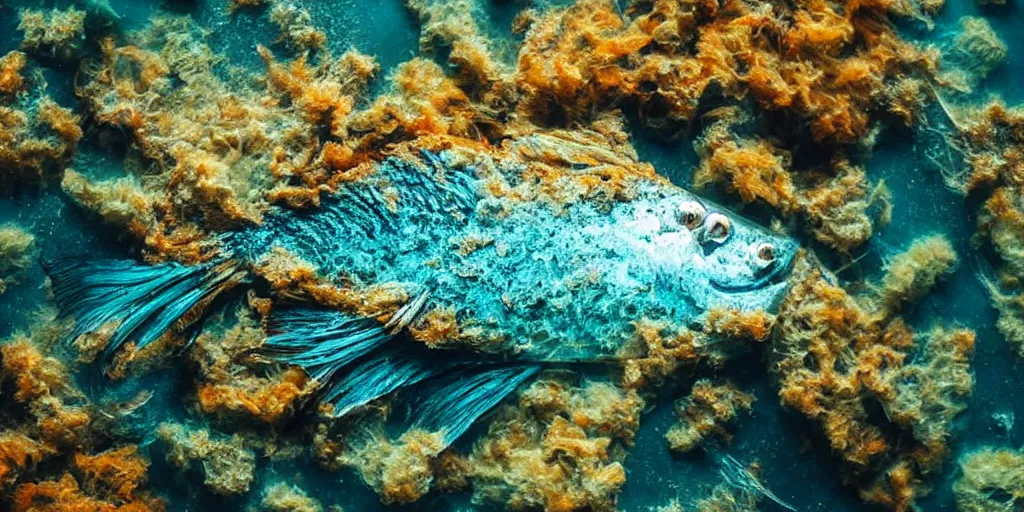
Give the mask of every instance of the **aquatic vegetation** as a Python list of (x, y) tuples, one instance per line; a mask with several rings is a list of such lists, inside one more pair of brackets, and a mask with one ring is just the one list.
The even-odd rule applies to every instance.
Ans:
[(26, 77), (22, 72), (27, 62), (24, 53), (10, 52), (0, 60), (0, 184), (7, 193), (13, 193), (25, 187), (35, 187), (60, 175), (72, 157), (83, 134), (79, 117), (66, 108), (60, 106), (44, 93), (45, 87), (40, 76)]
[(632, 442), (644, 403), (637, 394), (603, 383), (589, 383), (581, 387), (571, 386), (555, 380), (539, 380), (521, 393), (519, 407), (504, 407), (469, 455), (469, 479), (473, 483), (473, 503), (502, 505), (512, 510), (530, 510), (540, 508), (554, 511), (589, 510), (614, 510), (616, 496), (627, 478), (621, 461), (625, 454), (616, 448)]
[(440, 433), (414, 429), (405, 433), (397, 440), (393, 442), (381, 433), (370, 434), (366, 440), (354, 442), (349, 454), (345, 456), (343, 464), (355, 466), (366, 483), (378, 493), (383, 504), (416, 502), (429, 491), (434, 480), (435, 460), (445, 447), (444, 436)]
[[(0, 505), (19, 512), (38, 511), (110, 511), (123, 510), (160, 512), (165, 509), (164, 503), (146, 489), (148, 461), (140, 455), (133, 444), (121, 444), (101, 452), (95, 449), (97, 439), (108, 439), (100, 430), (96, 417), (106, 412), (89, 402), (71, 381), (68, 369), (60, 360), (44, 353), (66, 330), (50, 318), (46, 321), (50, 326), (41, 328), (30, 337), (19, 335), (0, 343), (0, 405), (7, 412), (0, 421), (3, 431), (0, 435), (0, 487), (4, 492)], [(122, 411), (117, 418), (125, 418), (132, 411)]]
[[(859, 299), (822, 277), (820, 272), (802, 264), (795, 285), (779, 310), (777, 335), (772, 346), (780, 387), (780, 401), (818, 423), (835, 453), (854, 476), (876, 480), (862, 488), (861, 495), (867, 501), (884, 504), (895, 510), (907, 510), (926, 489), (920, 479), (940, 467), (945, 457), (953, 419), (964, 410), (973, 385), (970, 363), (975, 338), (973, 331), (936, 328), (921, 342), (894, 312), (901, 302), (890, 300), (885, 286), (878, 299), (870, 296)], [(881, 283), (902, 283), (894, 288), (899, 298), (921, 297), (940, 275), (948, 273), (955, 258), (942, 239), (924, 239), (894, 259)], [(914, 443), (898, 445), (889, 436), (893, 426), (909, 433)], [(877, 422), (865, 404), (878, 403), (887, 413), (887, 421)], [(909, 265), (924, 260), (925, 265)]]
[(278, 26), (281, 32), (281, 39), (291, 48), (297, 51), (324, 50), (327, 42), (327, 36), (313, 24), (309, 11), (301, 8), (292, 3), (284, 2), (275, 2), (268, 13), (269, 19)]
[(943, 52), (943, 64), (949, 68), (940, 75), (944, 82), (944, 86), (953, 88), (962, 92), (969, 92), (993, 70), (1005, 61), (1008, 55), (1008, 47), (998, 36), (984, 17), (965, 16), (959, 19), (960, 29)]
[(20, 11), (18, 29), (24, 33), (21, 48), (34, 57), (45, 59), (49, 58), (59, 62), (69, 62), (79, 57), (86, 42), (85, 26), (86, 12), (70, 6), (67, 10), (54, 9), (46, 11), (24, 9)]
[(918, 239), (904, 252), (899, 254), (886, 265), (884, 278), (880, 284), (879, 295), (885, 309), (891, 311), (897, 310), (905, 303), (913, 303), (935, 285), (938, 280), (950, 274), (958, 262), (958, 257), (949, 242), (942, 235)]
[(0, 58), (0, 93), (8, 96), (12, 96), (21, 91), (25, 87), (25, 82), (22, 72), (27, 64), (27, 58), (24, 53), (16, 51), (12, 51)]
[(709, 123), (694, 145), (701, 162), (694, 175), (694, 186), (701, 188), (719, 182), (746, 203), (757, 201), (767, 204), (785, 216), (800, 215), (807, 221), (810, 233), (821, 242), (843, 252), (848, 252), (868, 240), (872, 234), (874, 225), (887, 223), (887, 193), (882, 183), (872, 188), (862, 168), (852, 165), (848, 159), (837, 154), (824, 169), (808, 169), (799, 174), (791, 171), (791, 154), (777, 142), (765, 138), (741, 136), (736, 133), (749, 121), (749, 116), (736, 107), (721, 107), (703, 115), (702, 120)]
[(958, 510), (965, 512), (1009, 511), (1018, 509), (1024, 501), (1024, 456), (1018, 451), (986, 447), (964, 456), (960, 461), (961, 476), (953, 485)]
[(205, 332), (197, 338), (188, 356), (197, 364), (196, 379), (196, 399), (201, 410), (222, 420), (242, 424), (257, 422), (272, 424), (278, 423), (292, 416), (302, 399), (311, 395), (316, 387), (301, 370), (294, 368), (257, 373), (250, 368), (239, 363), (239, 357), (259, 346), (267, 335), (250, 319), (240, 315), (236, 324), (223, 333)]
[(169, 464), (183, 472), (187, 472), (197, 463), (201, 469), (204, 485), (211, 491), (217, 494), (227, 496), (248, 492), (255, 478), (255, 456), (252, 451), (245, 447), (241, 438), (236, 436), (228, 440), (220, 440), (208, 430), (202, 429), (187, 430), (183, 425), (164, 423), (156, 430), (156, 437), (166, 448), (166, 459)]
[(311, 497), (299, 487), (282, 482), (278, 482), (265, 488), (262, 494), (262, 499), (258, 509), (254, 508), (253, 512), (259, 511), (264, 512), (323, 512), (323, 506), (315, 499)]
[(31, 251), (35, 237), (31, 234), (15, 226), (0, 226), (0, 295), (6, 292), (9, 287), (17, 283), (21, 275), (29, 265), (31, 261)]
[(740, 411), (750, 410), (754, 401), (753, 396), (744, 393), (730, 383), (716, 384), (706, 379), (695, 382), (688, 396), (676, 402), (676, 411), (680, 418), (680, 424), (672, 427), (665, 435), (671, 449), (680, 452), (688, 452), (700, 445), (707, 437), (714, 436), (728, 440), (729, 435), (724, 426), (735, 420)]

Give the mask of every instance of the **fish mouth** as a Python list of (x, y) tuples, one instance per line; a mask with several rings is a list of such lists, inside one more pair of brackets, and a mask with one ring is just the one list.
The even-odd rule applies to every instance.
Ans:
[(720, 292), (732, 294), (738, 294), (751, 292), (777, 284), (781, 283), (788, 279), (795, 258), (790, 258), (784, 263), (778, 261), (774, 262), (768, 271), (763, 276), (752, 282), (741, 284), (732, 284), (722, 282), (713, 278), (710, 279), (711, 286)]

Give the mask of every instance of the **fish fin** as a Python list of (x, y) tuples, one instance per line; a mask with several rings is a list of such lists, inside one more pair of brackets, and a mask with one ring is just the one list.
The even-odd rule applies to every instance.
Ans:
[(443, 373), (458, 363), (440, 361), (426, 353), (427, 349), (419, 349), (415, 347), (398, 346), (394, 344), (375, 353), (358, 364), (343, 376), (325, 387), (320, 397), (320, 401), (333, 407), (331, 415), (335, 417), (341, 417), (358, 408), (398, 390), (412, 386)]
[(510, 366), (479, 366), (457, 369), (440, 378), (436, 386), (431, 387), (429, 397), (413, 407), (412, 414), (416, 419), (414, 427), (433, 432), (443, 432), (445, 446), (449, 445), (459, 438), (471, 427), (474, 422), (513, 392), (525, 381), (541, 370), (539, 365), (514, 365)]
[(217, 295), (241, 281), (242, 273), (233, 261), (223, 261), (193, 266), (171, 263), (148, 265), (129, 260), (86, 260), (71, 256), (44, 261), (43, 266), (50, 278), (60, 317), (72, 317), (76, 320), (68, 339), (73, 340), (86, 333), (94, 332), (109, 322), (118, 322), (104, 348), (103, 357), (108, 360), (125, 342), (134, 341), (137, 348), (142, 348), (157, 339), (173, 327), (184, 327), (195, 322), (199, 317), (196, 312), (204, 309)]
[(328, 383), (338, 371), (382, 346), (396, 334), (410, 324), (422, 310), (429, 292), (425, 291), (394, 313), (388, 323), (382, 324), (373, 318), (354, 316), (347, 313), (327, 308), (289, 307), (278, 310), (272, 315), (268, 326), (271, 334), (255, 352), (273, 360), (302, 367), (310, 377), (329, 388), (334, 386)]

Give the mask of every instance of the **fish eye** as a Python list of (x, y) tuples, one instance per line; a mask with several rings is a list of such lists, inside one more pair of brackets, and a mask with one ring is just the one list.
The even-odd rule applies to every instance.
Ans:
[(705, 227), (708, 239), (717, 243), (723, 243), (728, 237), (731, 231), (731, 227), (730, 222), (727, 217), (719, 213), (713, 213), (708, 215), (705, 223)]
[(757, 256), (763, 263), (768, 264), (772, 263), (776, 258), (776, 249), (774, 245), (770, 243), (762, 243), (758, 245), (756, 252)]
[(689, 229), (693, 230), (700, 226), (704, 219), (706, 214), (706, 210), (700, 203), (693, 201), (686, 201), (679, 205), (678, 210), (678, 221)]

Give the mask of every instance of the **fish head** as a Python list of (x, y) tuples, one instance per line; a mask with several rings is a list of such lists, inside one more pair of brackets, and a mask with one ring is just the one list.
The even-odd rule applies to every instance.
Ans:
[(774, 232), (742, 216), (687, 191), (674, 188), (667, 193), (661, 193), (654, 210), (659, 218), (659, 242), (653, 243), (652, 258), (664, 262), (660, 265), (659, 278), (667, 295), (685, 297), (699, 313), (715, 308), (774, 311), (788, 288), (787, 281), (800, 246), (794, 239)]

